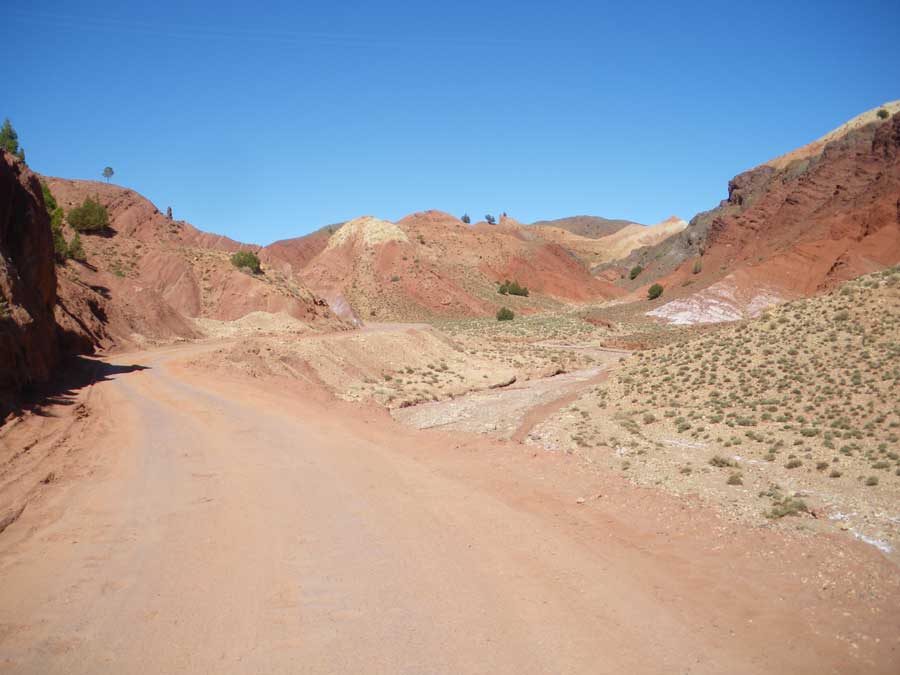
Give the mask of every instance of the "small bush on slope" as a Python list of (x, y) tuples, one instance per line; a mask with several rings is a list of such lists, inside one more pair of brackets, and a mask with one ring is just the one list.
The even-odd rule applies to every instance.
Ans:
[(86, 254), (83, 248), (79, 233), (76, 233), (66, 249), (66, 253), (67, 257), (80, 262), (84, 262), (86, 259)]
[(70, 210), (68, 216), (68, 222), (74, 229), (80, 232), (99, 232), (104, 230), (109, 226), (109, 222), (107, 209), (96, 200), (88, 196), (81, 205)]
[(520, 286), (517, 281), (513, 281), (505, 280), (498, 289), (498, 293), (505, 295), (507, 294), (516, 296), (529, 297), (529, 291), (527, 287)]
[(232, 264), (240, 269), (248, 269), (253, 273), (258, 275), (261, 271), (260, 262), (258, 257), (253, 251), (240, 251), (231, 256), (231, 260)]
[(47, 212), (50, 217), (54, 248), (55, 259), (59, 263), (63, 263), (69, 255), (69, 249), (62, 231), (62, 224), (64, 216), (64, 212), (55, 199), (45, 181), (41, 181), (42, 191), (45, 205)]

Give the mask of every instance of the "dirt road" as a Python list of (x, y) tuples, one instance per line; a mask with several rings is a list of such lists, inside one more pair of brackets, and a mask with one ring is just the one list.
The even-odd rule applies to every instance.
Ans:
[[(199, 376), (173, 361), (203, 348), (193, 347), (109, 358), (106, 380), (81, 393), (95, 421), (77, 440), (89, 469), (76, 480), (61, 481), (0, 536), (0, 672), (45, 673), (804, 673), (890, 672), (898, 662), (892, 597), (858, 603), (800, 581), (790, 568), (801, 560), (810, 576), (826, 568), (831, 556), (813, 556), (806, 541), (785, 540), (773, 532), (736, 533), (707, 513), (598, 478), (563, 458), (539, 455), (514, 444), (405, 429), (378, 410), (331, 402), (325, 395), (282, 383)], [(850, 562), (861, 556), (876, 574), (893, 573), (860, 547), (845, 554)], [(148, 369), (120, 368), (136, 362)]]

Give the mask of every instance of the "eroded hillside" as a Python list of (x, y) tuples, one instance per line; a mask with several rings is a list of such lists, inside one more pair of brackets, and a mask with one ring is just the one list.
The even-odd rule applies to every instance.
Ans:
[[(326, 304), (290, 275), (265, 266), (258, 275), (239, 269), (229, 261), (234, 252), (259, 248), (200, 231), (184, 221), (170, 219), (138, 193), (118, 186), (89, 181), (76, 181), (47, 177), (45, 182), (59, 205), (67, 212), (92, 197), (108, 211), (109, 227), (101, 231), (79, 233), (86, 259), (82, 262), (71, 260), (59, 267), (60, 305), (66, 309), (62, 318), (101, 347), (203, 336), (193, 318), (233, 320), (256, 311), (279, 313), (326, 327), (339, 325)], [(75, 230), (66, 224), (63, 235), (70, 240), (75, 236)]]
[(767, 305), (825, 291), (848, 279), (893, 265), (900, 261), (900, 102), (895, 102), (863, 114), (815, 142), (731, 179), (727, 199), (714, 209), (697, 215), (683, 232), (655, 246), (635, 251), (623, 264), (643, 267), (633, 299), (643, 297), (649, 284), (657, 281), (665, 287), (665, 300), (676, 300), (655, 311), (656, 316), (686, 323), (738, 319), (759, 314)]
[[(594, 278), (583, 261), (559, 244), (543, 239), (508, 218), (495, 225), (481, 224), (469, 225), (445, 213), (430, 211), (408, 216), (394, 223), (369, 216), (345, 223), (325, 240), (304, 240), (303, 245), (280, 242), (262, 254), (288, 270), (336, 307), (346, 304), (364, 320), (418, 320), (439, 317), (491, 316), (503, 305), (520, 312), (548, 311), (562, 307), (569, 302), (603, 301), (621, 293), (610, 283)], [(499, 295), (497, 286), (507, 279), (517, 281), (530, 290), (528, 297)], [(318, 247), (319, 251), (310, 257), (307, 252)]]

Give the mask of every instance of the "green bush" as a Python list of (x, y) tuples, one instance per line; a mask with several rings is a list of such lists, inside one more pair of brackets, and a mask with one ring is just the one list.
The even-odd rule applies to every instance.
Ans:
[(633, 280), (639, 276), (643, 270), (643, 267), (640, 265), (636, 265), (630, 270), (629, 275), (629, 280)]
[(505, 280), (504, 283), (499, 286), (498, 293), (505, 295), (513, 295), (525, 297), (529, 297), (529, 291), (527, 287), (520, 286), (517, 281), (513, 281)]
[(495, 318), (499, 321), (506, 321), (513, 320), (515, 315), (513, 311), (505, 307), (501, 307), (498, 311)]
[(648, 300), (653, 300), (659, 297), (663, 294), (664, 288), (659, 284), (655, 282), (648, 290), (648, 295), (647, 293)]
[(877, 116), (881, 119), (883, 120), (887, 118), (890, 114), (887, 109), (882, 108), (877, 111)]
[(45, 181), (41, 181), (42, 192), (47, 213), (52, 214), (55, 209), (58, 208), (58, 204)]
[(788, 516), (797, 516), (802, 513), (807, 513), (809, 509), (805, 502), (801, 499), (796, 497), (784, 497), (774, 502), (772, 509), (765, 513), (766, 517), (773, 519), (779, 519)]
[(696, 275), (697, 274), (699, 274), (702, 270), (702, 263), (700, 259), (698, 259), (693, 263), (692, 273)]
[(231, 261), (234, 266), (243, 269), (248, 269), (253, 273), (258, 275), (261, 271), (260, 262), (258, 257), (253, 251), (240, 251), (231, 256)]
[(0, 148), (1, 148), (14, 155), (24, 162), (25, 158), (24, 150), (18, 145), (18, 136), (11, 124), (9, 119), (7, 118), (0, 129)]
[(86, 259), (86, 255), (80, 238), (80, 234), (76, 232), (76, 234), (68, 245), (66, 255), (70, 258), (83, 263)]
[(68, 256), (68, 247), (62, 229), (62, 223), (64, 216), (63, 210), (57, 203), (45, 181), (41, 181), (42, 192), (46, 209), (50, 219), (51, 229), (54, 247), (54, 255), (58, 263), (63, 263)]
[(109, 221), (107, 209), (96, 200), (88, 196), (81, 205), (70, 210), (68, 214), (68, 222), (74, 229), (80, 232), (99, 232), (105, 230), (109, 225)]
[(61, 228), (54, 226), (51, 222), (51, 227), (55, 258), (58, 263), (63, 263), (69, 255), (69, 249)]

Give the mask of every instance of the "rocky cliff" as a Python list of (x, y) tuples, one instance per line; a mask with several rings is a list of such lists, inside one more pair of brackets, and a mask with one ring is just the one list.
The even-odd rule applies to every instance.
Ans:
[(54, 312), (57, 296), (57, 283), (49, 218), (44, 205), (39, 180), (20, 159), (0, 149), (0, 398), (28, 384), (46, 380), (51, 376), (60, 356)]
[[(840, 282), (900, 263), (900, 111), (881, 119), (872, 111), (861, 116), (861, 123), (848, 123), (816, 142), (739, 175), (728, 183), (728, 197), (714, 209), (697, 215), (685, 231), (658, 246), (636, 252), (635, 261), (646, 261), (645, 284), (658, 278), (667, 289), (667, 295), (708, 294), (736, 299), (732, 318), (743, 316), (751, 304), (758, 311), (772, 300), (806, 296), (832, 288)], [(692, 301), (695, 316), (703, 315), (699, 304)]]

